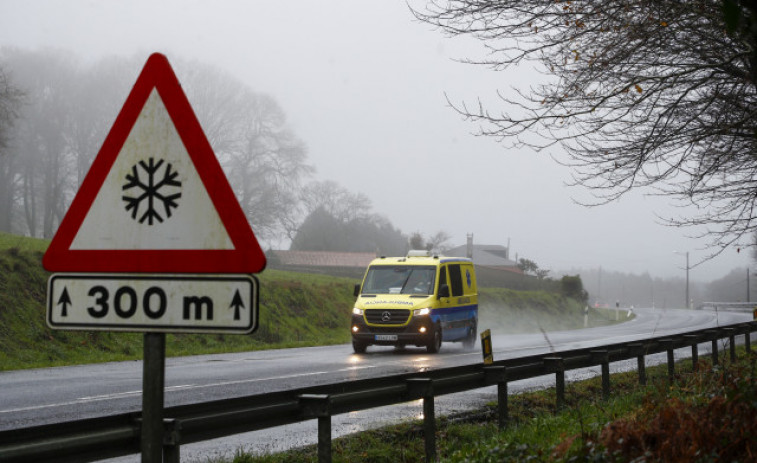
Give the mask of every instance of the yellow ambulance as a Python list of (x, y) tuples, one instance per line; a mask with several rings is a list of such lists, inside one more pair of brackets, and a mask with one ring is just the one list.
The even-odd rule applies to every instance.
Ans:
[(351, 328), (354, 353), (364, 353), (369, 345), (392, 345), (401, 348), (410, 345), (425, 347), (429, 353), (438, 353), (442, 342), (461, 342), (465, 348), (472, 348), (477, 338), (478, 308), (478, 295), (474, 267), (470, 259), (437, 255), (422, 251), (410, 251), (406, 257), (381, 257), (371, 261), (361, 284), (355, 286), (356, 301), (353, 309)]

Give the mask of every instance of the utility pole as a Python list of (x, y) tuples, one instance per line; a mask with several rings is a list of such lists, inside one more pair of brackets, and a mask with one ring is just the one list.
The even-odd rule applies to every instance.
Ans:
[[(685, 252), (686, 260), (686, 268), (685, 266), (686, 274), (686, 281), (685, 298), (686, 296), (685, 304), (685, 308), (690, 309), (689, 280), (689, 272), (690, 268), (689, 259), (689, 251)], [(676, 251), (672, 251), (676, 254), (684, 254), (684, 253)]]
[(689, 261), (689, 253), (687, 250), (686, 255), (686, 308), (690, 310), (690, 306), (689, 287), (689, 268), (690, 270)]
[(598, 273), (598, 289), (597, 300), (601, 302), (602, 300), (602, 280), (602, 269), (601, 265), (600, 265)]

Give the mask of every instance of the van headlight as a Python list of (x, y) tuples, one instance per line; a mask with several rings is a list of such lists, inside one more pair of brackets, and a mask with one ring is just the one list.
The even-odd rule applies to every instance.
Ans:
[(431, 309), (429, 308), (423, 308), (419, 309), (415, 309), (413, 312), (413, 315), (416, 316), (420, 316), (427, 315), (429, 314)]
[(353, 307), (352, 312), (352, 314), (362, 316), (363, 314), (363, 309), (360, 309), (356, 307)]

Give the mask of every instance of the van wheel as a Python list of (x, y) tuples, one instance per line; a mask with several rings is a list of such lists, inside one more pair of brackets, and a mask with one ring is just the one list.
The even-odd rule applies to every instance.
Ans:
[(367, 348), (367, 344), (357, 341), (353, 340), (352, 345), (353, 345), (353, 349), (355, 353), (360, 354), (365, 353)]
[(463, 341), (463, 348), (469, 351), (473, 349), (475, 345), (477, 333), (476, 327), (471, 327), (466, 337)]
[(433, 338), (428, 342), (427, 349), (428, 353), (438, 353), (441, 347), (442, 341), (442, 333), (440, 328), (436, 328), (434, 332)]

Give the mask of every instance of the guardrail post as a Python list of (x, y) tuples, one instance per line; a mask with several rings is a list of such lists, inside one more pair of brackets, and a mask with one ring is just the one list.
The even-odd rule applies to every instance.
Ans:
[(718, 347), (717, 343), (718, 339), (718, 334), (717, 330), (707, 330), (706, 332), (709, 336), (711, 340), (711, 344), (712, 350), (711, 354), (712, 356), (712, 362), (713, 366), (717, 366), (719, 364), (718, 353)]
[(141, 439), (140, 443), (142, 459), (142, 463), (159, 463), (162, 459), (164, 398), (165, 374), (165, 333), (145, 333), (143, 337), (143, 381)]
[(744, 341), (746, 353), (750, 353), (751, 351), (751, 329), (748, 325), (745, 330), (745, 343)]
[(646, 385), (645, 357), (646, 351), (646, 346), (641, 343), (632, 343), (627, 345), (631, 354), (637, 356), (637, 368), (639, 379), (639, 385)]
[(684, 335), (684, 339), (685, 339), (687, 343), (691, 343), (691, 351), (693, 370), (696, 371), (698, 370), (698, 345), (699, 335)]
[(332, 459), (331, 424), (331, 400), (329, 395), (321, 394), (301, 394), (299, 399), (304, 415), (308, 417), (317, 417), (318, 421), (318, 463), (331, 463)]
[(735, 338), (735, 328), (723, 328), (728, 337), (729, 341), (729, 349), (730, 359), (733, 363), (736, 361)]
[(506, 429), (509, 419), (507, 372), (505, 366), (492, 366), (490, 367), (484, 367), (487, 383), (497, 383), (498, 411), (498, 425), (499, 429)]
[(660, 340), (661, 345), (666, 349), (667, 357), (668, 377), (670, 381), (673, 381), (675, 376), (675, 369), (674, 346), (674, 341), (671, 339)]
[(609, 398), (610, 392), (610, 383), (609, 360), (609, 351), (605, 350), (593, 350), (589, 352), (591, 353), (592, 361), (596, 361), (600, 362), (601, 367), (602, 379), (602, 396), (605, 400)]
[(564, 361), (562, 357), (544, 357), (543, 360), (545, 365), (550, 372), (554, 372), (556, 381), (555, 385), (556, 391), (556, 411), (559, 411), (563, 409), (565, 405), (565, 376)]
[(164, 419), (164, 430), (163, 453), (163, 463), (180, 463), (181, 422), (175, 419)]
[(431, 378), (407, 378), (408, 396), (415, 398), (422, 398), (423, 402), (423, 410), (424, 422), (423, 426), (424, 432), (425, 462), (430, 463), (436, 461), (436, 429), (434, 405), (433, 385)]

